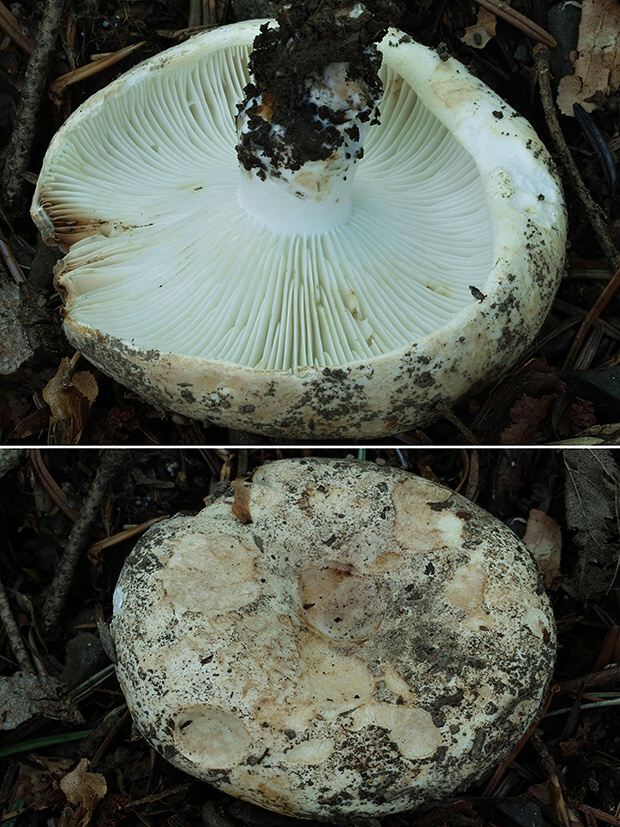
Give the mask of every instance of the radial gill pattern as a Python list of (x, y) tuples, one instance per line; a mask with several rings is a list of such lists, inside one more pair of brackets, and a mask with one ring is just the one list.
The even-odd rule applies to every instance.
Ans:
[(354, 182), (352, 215), (347, 223), (324, 234), (284, 235), (270, 232), (243, 211), (237, 200), (238, 174), (234, 117), (247, 77), (248, 47), (229, 46), (200, 59), (171, 60), (154, 71), (141, 74), (114, 94), (102, 96), (75, 128), (69, 128), (42, 190), (41, 203), (54, 223), (57, 238), (70, 247), (61, 283), (68, 289), (68, 314), (78, 322), (143, 348), (220, 360), (267, 370), (344, 364), (396, 350), (436, 329), (472, 299), (470, 285), (483, 290), (493, 261), (492, 227), (480, 177), (473, 159), (418, 99), (414, 91), (384, 64), (385, 92), (380, 126), (371, 126)]

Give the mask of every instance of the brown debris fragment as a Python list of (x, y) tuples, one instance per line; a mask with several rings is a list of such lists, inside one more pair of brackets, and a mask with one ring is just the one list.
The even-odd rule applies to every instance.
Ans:
[(50, 432), (53, 436), (52, 441), (58, 444), (78, 444), (87, 419), (89, 411), (98, 394), (98, 386), (93, 374), (88, 371), (74, 373), (69, 379), (66, 375), (70, 364), (70, 359), (64, 358), (61, 362), (56, 374), (43, 390), (42, 394), (43, 398), (50, 408), (52, 419), (50, 426)]
[(465, 33), (460, 40), (473, 48), (481, 49), (495, 36), (497, 19), (493, 13), (482, 6), (478, 12), (476, 24), (466, 27)]
[(107, 792), (107, 784), (105, 778), (102, 774), (88, 772), (89, 761), (83, 757), (78, 765), (60, 781), (60, 786), (68, 801), (77, 808), (74, 814), (75, 827), (85, 827), (90, 821), (95, 807)]
[(234, 500), (232, 506), (232, 513), (242, 524), (252, 523), (252, 517), (249, 509), (249, 505), (251, 493), (251, 487), (245, 484), (246, 482), (245, 478), (237, 478), (233, 483), (233, 487), (235, 494)]
[(616, 0), (583, 0), (577, 52), (574, 62), (575, 74), (561, 78), (558, 88), (557, 105), (562, 114), (573, 116), (573, 103), (579, 103), (586, 111), (591, 112), (601, 104), (607, 97), (620, 89), (620, 6)]

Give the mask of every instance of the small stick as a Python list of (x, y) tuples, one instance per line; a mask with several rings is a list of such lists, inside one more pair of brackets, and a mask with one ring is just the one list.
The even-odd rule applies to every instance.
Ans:
[(559, 776), (559, 772), (555, 761), (547, 748), (538, 732), (534, 732), (531, 738), (531, 742), (538, 756), (541, 766), (546, 773), (549, 781), (554, 789), (557, 812), (564, 827), (570, 827), (580, 821), (569, 810), (564, 797), (564, 791), (561, 784)]
[(50, 84), (48, 92), (50, 98), (58, 105), (62, 104), (63, 100), (63, 94), (67, 88), (92, 76), (112, 66), (126, 57), (144, 45), (146, 41), (141, 41), (99, 58), (83, 66), (77, 68), (59, 77)]
[(474, 445), (478, 444), (480, 441), (474, 433), (453, 413), (452, 409), (443, 403), (438, 403), (435, 407), (435, 411), (458, 429), (468, 442)]
[(75, 570), (97, 512), (117, 472), (125, 461), (126, 452), (110, 449), (104, 452), (94, 480), (70, 533), (56, 573), (47, 595), (43, 609), (43, 625), (46, 632), (52, 636), (56, 630), (57, 624), (66, 601)]
[(592, 325), (600, 315), (620, 286), (620, 267), (611, 279), (607, 284), (590, 310), (584, 319), (576, 335), (563, 366), (563, 370), (569, 370), (573, 368), (577, 359), (582, 343), (590, 329)]
[(95, 543), (89, 548), (87, 556), (91, 562), (95, 562), (102, 551), (107, 548), (117, 545), (135, 536), (144, 532), (153, 525), (166, 519), (166, 515), (150, 519), (138, 525), (133, 526)]
[(23, 175), (26, 171), (30, 160), (40, 105), (45, 91), (50, 61), (55, 45), (66, 0), (47, 0), (43, 15), (26, 72), (13, 130), (7, 147), (3, 178), (3, 199), (7, 207), (17, 216), (26, 212), (27, 202), (23, 195)]
[(31, 56), (34, 46), (31, 40), (23, 34), (18, 20), (10, 11), (4, 3), (0, 2), (0, 28), (9, 36), (11, 40), (23, 50), (27, 54)]
[(29, 449), (29, 458), (33, 471), (41, 483), (52, 500), (68, 518), (75, 522), (78, 516), (71, 506), (65, 494), (55, 481), (46, 466), (40, 451), (40, 449)]
[(615, 827), (620, 827), (620, 820), (614, 816), (601, 810), (600, 810), (589, 805), (581, 804), (576, 807), (577, 810), (582, 812), (586, 815), (589, 813), (594, 816), (595, 820), (600, 820)]
[(0, 580), (0, 618), (7, 634), (8, 639), (16, 660), (21, 670), (30, 673), (34, 673), (34, 669), (27, 650), (22, 638), (17, 624), (11, 611), (8, 598), (3, 584)]
[(486, 9), (510, 23), (540, 43), (552, 48), (557, 46), (557, 42), (554, 37), (527, 17), (514, 9), (502, 0), (478, 0), (479, 4)]
[(16, 284), (24, 284), (28, 282), (8, 243), (0, 230), (0, 254), (4, 260), (6, 267)]
[(567, 694), (580, 693), (584, 692), (589, 689), (607, 686), (620, 682), (620, 666), (613, 667), (604, 669), (598, 672), (588, 674), (578, 678), (566, 681), (561, 684), (558, 692), (558, 696), (562, 696)]
[(563, 135), (559, 122), (553, 99), (549, 61), (549, 50), (546, 45), (538, 44), (533, 51), (541, 98), (545, 118), (550, 135), (560, 159), (582, 204), (600, 246), (612, 267), (614, 272), (620, 268), (620, 253), (613, 242), (607, 226), (602, 216), (602, 211), (590, 195)]

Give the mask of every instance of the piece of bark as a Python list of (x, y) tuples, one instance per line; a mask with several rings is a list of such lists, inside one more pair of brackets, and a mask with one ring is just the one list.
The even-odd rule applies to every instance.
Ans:
[(557, 106), (562, 114), (573, 116), (573, 104), (578, 103), (588, 112), (593, 111), (611, 94), (620, 90), (620, 5), (617, 0), (583, 0), (577, 52), (574, 62), (576, 74), (567, 76), (561, 79), (558, 88)]

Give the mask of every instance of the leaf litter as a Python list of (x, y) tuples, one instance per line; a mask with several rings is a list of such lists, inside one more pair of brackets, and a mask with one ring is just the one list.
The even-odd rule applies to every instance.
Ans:
[[(462, 491), (522, 535), (538, 561), (555, 610), (560, 644), (555, 680), (568, 691), (551, 699), (550, 714), (504, 773), (500, 787), (489, 795), (482, 784), (461, 792), (455, 801), (439, 802), (422, 812), (386, 817), (371, 827), (544, 827), (577, 827), (576, 814), (588, 818), (588, 827), (615, 826), (615, 821), (598, 821), (598, 812), (613, 818), (619, 798), (620, 724), (604, 705), (618, 699), (620, 648), (617, 644), (619, 593), (613, 581), (618, 562), (617, 553), (601, 568), (597, 547), (618, 550), (614, 498), (620, 477), (615, 453), (571, 450), (443, 450), (425, 449), (365, 448), (365, 461), (407, 469)], [(129, 827), (301, 827), (299, 822), (281, 817), (228, 797), (168, 766), (133, 729), (111, 664), (102, 668), (98, 658), (74, 679), (81, 681), (72, 691), (61, 687), (59, 699), (71, 697), (85, 720), (83, 737), (70, 742), (77, 725), (42, 707), (0, 735), (0, 749), (39, 744), (22, 753), (0, 757), (0, 804), (18, 827), (32, 827), (33, 810), (40, 806), (39, 822), (52, 827), (114, 827), (121, 823)], [(96, 559), (84, 548), (56, 637), (43, 635), (38, 645), (40, 666), (59, 682), (81, 638), (91, 646), (99, 623), (110, 619), (113, 588), (124, 559), (136, 540), (124, 532), (167, 514), (198, 512), (209, 495), (236, 490), (239, 517), (245, 517), (243, 481), (259, 464), (286, 456), (324, 455), (346, 457), (347, 448), (288, 449), (137, 450), (91, 520), (90, 539), (99, 544)], [(56, 485), (68, 495), (78, 513), (88, 496), (101, 459), (98, 451), (39, 451), (36, 476), (28, 454), (16, 452), (0, 480), (0, 564), (12, 610), (19, 618), (20, 633), (27, 639), (30, 624), (43, 629), (43, 599), (74, 522), (51, 498), (34, 503), (33, 487)], [(7, 640), (0, 640), (0, 677), (9, 680), (18, 675)], [(34, 609), (31, 618), (23, 617), (21, 594)], [(26, 809), (13, 816), (12, 803), (23, 800)], [(592, 579), (590, 567), (606, 575)]]
[(609, 449), (564, 452), (566, 480), (565, 498), (567, 526), (576, 532), (573, 539), (578, 549), (579, 562), (574, 582), (580, 594), (588, 599), (594, 592), (609, 591), (615, 583), (620, 567), (620, 469), (613, 453)]
[[(56, 254), (41, 247), (28, 216), (1, 210), (0, 221), (4, 245), (0, 265), (0, 289), (11, 299), (0, 322), (7, 332), (0, 399), (0, 441), (4, 443), (51, 444), (238, 444), (251, 437), (171, 413), (149, 404), (93, 368), (68, 391), (56, 387), (61, 362), (74, 354), (61, 332), (60, 304), (51, 284)], [(612, 387), (612, 399), (597, 400), (584, 376), (599, 367), (614, 373), (620, 353), (620, 300), (614, 298), (598, 315), (604, 330), (583, 370), (565, 370), (564, 361), (580, 320), (595, 303), (605, 282), (616, 272), (608, 250), (620, 246), (620, 202), (611, 198), (592, 148), (571, 117), (562, 117), (562, 126), (612, 246), (603, 247), (590, 231), (591, 215), (586, 215), (572, 190), (572, 174), (563, 170), (570, 217), (569, 279), (564, 282), (546, 326), (530, 355), (548, 368), (544, 383), (534, 395), (524, 388), (517, 399), (510, 395), (511, 379), (477, 391), (422, 432), (403, 433), (398, 437), (407, 444), (463, 444), (472, 439), (478, 444), (535, 444), (578, 438), (585, 429), (598, 428), (598, 439), (608, 440), (606, 427), (620, 423), (620, 391)], [(42, 97), (31, 162), (20, 177), (26, 205), (46, 148), (61, 122), (80, 104), (125, 69), (204, 28), (273, 12), (273, 4), (265, 0), (213, 0), (209, 2), (152, 2), (64, 4), (61, 36), (55, 50), (46, 92), (71, 79), (61, 100)], [(481, 3), (419, 1), (409, 4), (400, 26), (419, 40), (462, 61), (530, 121), (557, 157), (543, 118), (544, 108), (536, 92), (536, 69), (532, 46), (537, 42), (550, 45), (547, 7), (563, 6), (522, 0), (509, 4), (494, 0)], [(618, 149), (618, 0), (586, 0), (568, 6), (580, 6), (578, 54), (573, 55), (575, 75), (553, 78), (555, 107), (558, 83), (579, 85), (579, 94), (564, 92), (559, 101), (570, 116), (574, 100), (582, 100), (612, 152)], [(3, 35), (0, 65), (0, 157), (11, 139), (28, 58), (42, 23), (42, 4), (24, 1), (0, 12)], [(557, 405), (545, 405), (543, 397), (553, 397), (563, 392), (566, 403), (557, 417)], [(101, 54), (123, 59), (115, 66), (103, 69), (95, 61)], [(485, 427), (477, 427), (479, 412), (485, 411)], [(593, 405), (584, 419), (584, 401)], [(130, 54), (131, 46), (144, 42), (141, 48)], [(511, 374), (521, 373), (525, 359)], [(19, 271), (20, 284), (11, 283)]]

